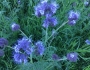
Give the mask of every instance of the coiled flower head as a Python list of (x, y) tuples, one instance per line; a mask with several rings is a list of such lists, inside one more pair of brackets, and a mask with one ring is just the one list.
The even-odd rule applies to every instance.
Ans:
[(35, 9), (35, 15), (40, 17), (40, 16), (48, 14), (52, 14), (56, 13), (56, 11), (58, 7), (59, 6), (55, 3), (57, 2), (52, 2), (50, 3), (46, 0), (45, 1), (41, 1), (41, 3), (36, 6)]
[(84, 1), (84, 4), (86, 7), (89, 6), (89, 1)]
[(4, 52), (1, 48), (0, 50), (0, 56), (3, 56), (4, 54)]
[(77, 20), (79, 18), (80, 14), (77, 12), (71, 10), (69, 13), (69, 17), (68, 18), (70, 21), (75, 20)]
[(23, 52), (21, 53), (25, 52), (27, 54), (31, 54), (33, 51), (31, 44), (31, 40), (26, 39), (28, 38), (23, 38), (20, 40), (18, 40), (18, 44), (14, 46), (15, 52)]
[(20, 40), (18, 40), (18, 45), (17, 43), (14, 47), (15, 54), (14, 52), (14, 60), (19, 63), (23, 63), (22, 62), (26, 63), (27, 61), (27, 57), (31, 55), (29, 54), (32, 54), (33, 50), (31, 43), (31, 39), (23, 38)]
[(14, 56), (13, 56), (16, 63), (25, 63), (29, 60), (27, 60), (27, 55), (26, 55), (22, 53), (15, 53)]
[(69, 19), (68, 24), (73, 25), (75, 25), (77, 20), (79, 19), (80, 15), (80, 13), (76, 11), (76, 12), (72, 10), (69, 12), (68, 21)]
[(8, 44), (8, 40), (4, 38), (0, 38), (0, 46), (1, 48), (6, 47), (4, 46)]
[(70, 21), (69, 19), (68, 24), (73, 25), (77, 24), (76, 23), (76, 21), (74, 20)]
[(75, 52), (71, 53), (68, 53), (67, 55), (67, 59), (72, 62), (76, 62), (78, 59), (78, 54)]
[(45, 18), (44, 22), (42, 26), (46, 28), (50, 26), (52, 26), (52, 27), (57, 25), (58, 24), (57, 21), (56, 17), (51, 17), (51, 15), (49, 14), (47, 14), (46, 19)]
[(45, 49), (42, 41), (40, 41), (36, 42), (35, 46), (36, 44), (35, 52), (40, 55), (43, 55)]
[(86, 39), (88, 40), (85, 41), (87, 45), (90, 45), (90, 40)]
[(56, 54), (53, 54), (52, 57), (53, 60), (58, 60), (59, 58), (60, 57)]
[(16, 31), (20, 29), (20, 25), (15, 23), (14, 22), (11, 26), (12, 31)]

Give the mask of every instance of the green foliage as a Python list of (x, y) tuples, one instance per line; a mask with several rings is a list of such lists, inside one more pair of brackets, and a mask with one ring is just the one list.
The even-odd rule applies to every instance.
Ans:
[(62, 67), (60, 65), (58, 66), (57, 62), (51, 62), (42, 61), (33, 63), (28, 63), (21, 65), (20, 64), (20, 69), (17, 70), (53, 70), (55, 66), (59, 68)]
[(82, 70), (90, 70), (90, 65), (86, 67)]

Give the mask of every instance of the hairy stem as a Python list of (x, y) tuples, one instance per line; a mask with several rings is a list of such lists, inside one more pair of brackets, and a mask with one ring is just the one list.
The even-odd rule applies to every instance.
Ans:
[(28, 37), (22, 30), (19, 30), (27, 39)]
[(45, 39), (45, 46), (47, 41), (48, 37), (47, 39), (48, 35), (48, 27), (46, 28)]
[[(65, 24), (69, 21), (65, 22), (54, 31), (56, 32), (65, 25)], [(46, 42), (54, 35), (52, 33), (51, 36), (48, 38)]]

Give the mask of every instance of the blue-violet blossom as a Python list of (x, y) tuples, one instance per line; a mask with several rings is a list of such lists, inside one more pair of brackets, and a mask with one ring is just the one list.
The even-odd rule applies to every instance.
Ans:
[(87, 45), (90, 45), (90, 40), (86, 39), (88, 40), (85, 41)]
[(8, 44), (8, 40), (4, 38), (0, 38), (0, 47), (2, 47), (2, 48), (6, 45)]
[(36, 42), (35, 46), (36, 44), (35, 50), (36, 54), (43, 55), (45, 49), (42, 41), (40, 41)]
[(25, 52), (27, 54), (31, 54), (33, 51), (31, 44), (31, 40), (26, 38), (22, 38), (21, 40), (18, 40), (18, 44), (14, 46), (15, 52), (23, 52), (21, 53)]
[(77, 20), (79, 18), (80, 14), (79, 13), (72, 10), (69, 12), (69, 16), (68, 19), (72, 21), (73, 20)]
[(22, 1), (18, 0), (18, 4), (22, 3), (20, 2)]
[(4, 52), (1, 48), (0, 50), (0, 56), (3, 56), (4, 54)]
[(76, 12), (72, 10), (69, 12), (68, 20), (70, 20), (67, 22), (71, 25), (77, 24), (76, 23), (76, 22), (78, 19), (80, 15), (80, 13), (78, 12)]
[(58, 60), (59, 58), (60, 57), (56, 54), (53, 54), (52, 57), (53, 60)]
[(78, 59), (78, 54), (75, 52), (71, 53), (68, 53), (67, 55), (67, 59), (72, 62), (76, 62)]
[(84, 1), (84, 5), (87, 6), (89, 5), (89, 1)]
[(20, 25), (15, 23), (14, 22), (11, 26), (12, 31), (16, 31), (20, 29)]
[(68, 24), (73, 25), (77, 24), (76, 23), (76, 21), (74, 20), (70, 21), (69, 19)]
[(33, 51), (33, 49), (31, 43), (31, 39), (28, 39), (24, 37), (25, 38), (23, 38), (20, 40), (18, 40), (18, 45), (17, 43), (14, 47), (15, 54), (14, 52), (14, 60), (19, 63), (23, 63), (22, 62), (26, 63), (27, 62), (27, 58)]
[(49, 14), (53, 14), (57, 12), (56, 11), (58, 7), (59, 6), (55, 3), (57, 2), (52, 2), (50, 3), (46, 0), (44, 1), (43, 1), (35, 7), (35, 15), (39, 17), (43, 15)]
[(25, 63), (29, 60), (26, 59), (28, 58), (27, 55), (26, 55), (22, 53), (15, 53), (14, 56), (13, 56), (16, 63)]
[(44, 22), (42, 26), (46, 28), (49, 26), (56, 26), (58, 24), (57, 21), (56, 17), (52, 17), (49, 15), (47, 15), (45, 20), (44, 21)]

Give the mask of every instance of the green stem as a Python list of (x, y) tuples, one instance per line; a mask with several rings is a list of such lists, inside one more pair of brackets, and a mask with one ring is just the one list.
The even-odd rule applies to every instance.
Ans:
[(26, 34), (21, 30), (18, 30), (27, 38), (28, 38)]
[(90, 58), (86, 58), (81, 56), (82, 55), (77, 54), (84, 60), (89, 60)]
[(8, 48), (13, 49), (15, 49), (9, 46), (7, 46)]
[(45, 69), (46, 70), (48, 70), (52, 65), (52, 63), (48, 65)]
[(58, 61), (62, 61), (67, 60), (67, 59), (68, 58), (64, 57), (61, 59), (56, 60)]
[[(62, 61), (64, 61), (68, 59), (65, 57), (61, 58), (56, 60), (57, 62)], [(50, 59), (51, 60), (47, 60), (45, 61), (51, 62), (55, 60)]]
[(33, 63), (32, 56), (32, 52), (30, 55), (30, 59), (31, 63)]
[[(69, 21), (65, 22), (54, 31), (56, 32), (65, 25), (65, 24)], [(52, 33), (51, 36), (46, 40), (48, 41), (53, 35)]]
[(48, 34), (48, 27), (46, 28), (45, 39), (45, 45), (46, 45)]
[(1, 38), (3, 35), (2, 30), (1, 32), (0, 30), (1, 34)]

